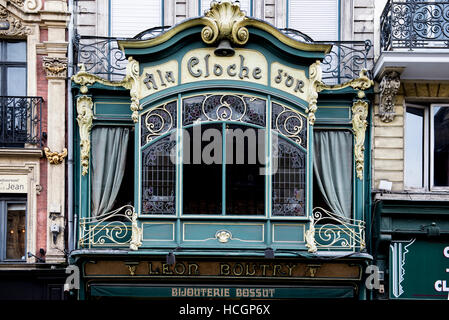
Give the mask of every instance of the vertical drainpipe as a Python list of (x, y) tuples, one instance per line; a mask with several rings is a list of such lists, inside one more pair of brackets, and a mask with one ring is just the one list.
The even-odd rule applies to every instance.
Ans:
[(73, 202), (73, 130), (73, 100), (71, 88), (71, 77), (73, 73), (73, 39), (74, 17), (75, 13), (73, 0), (68, 0), (68, 10), (71, 15), (68, 28), (68, 49), (67, 56), (68, 54), (67, 85), (67, 117), (68, 147), (67, 170), (68, 174), (67, 191), (68, 197), (67, 202), (68, 208), (68, 248), (69, 254), (74, 248), (74, 243)]

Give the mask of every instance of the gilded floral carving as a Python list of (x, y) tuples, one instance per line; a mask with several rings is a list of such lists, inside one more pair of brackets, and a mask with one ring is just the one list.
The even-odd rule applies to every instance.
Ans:
[(90, 132), (92, 127), (93, 113), (92, 109), (93, 107), (93, 103), (91, 97), (83, 95), (77, 98), (77, 114), (78, 112), (77, 120), (79, 127), (80, 142), (81, 152), (81, 158), (82, 174), (83, 176), (87, 174), (89, 166), (90, 142)]
[(352, 126), (355, 138), (354, 153), (355, 160), (356, 164), (356, 169), (357, 177), (361, 180), (363, 180), (364, 154), (365, 134), (367, 126), (368, 107), (368, 103), (362, 100), (358, 100), (353, 103), (352, 110)]
[(44, 152), (45, 154), (47, 159), (49, 160), (50, 164), (61, 164), (66, 156), (67, 156), (67, 149), (63, 147), (63, 151), (59, 153), (60, 152), (53, 152), (47, 147), (44, 148)]

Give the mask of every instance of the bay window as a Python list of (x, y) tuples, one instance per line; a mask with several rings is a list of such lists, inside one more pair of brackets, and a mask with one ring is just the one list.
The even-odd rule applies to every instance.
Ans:
[[(268, 98), (232, 93), (227, 94), (214, 93), (188, 96), (181, 99), (181, 106), (177, 107), (177, 101), (169, 102), (149, 108), (141, 117), (141, 177), (142, 181), (141, 202), (143, 215), (176, 215), (176, 197), (182, 202), (178, 206), (178, 214), (189, 216), (199, 215), (220, 216), (253, 216), (257, 217), (282, 216), (307, 216), (307, 121), (304, 115), (292, 108), (277, 102), (269, 103)], [(272, 174), (266, 174), (269, 167)], [(176, 122), (182, 117), (181, 124)], [(182, 140), (182, 144), (175, 143)]]

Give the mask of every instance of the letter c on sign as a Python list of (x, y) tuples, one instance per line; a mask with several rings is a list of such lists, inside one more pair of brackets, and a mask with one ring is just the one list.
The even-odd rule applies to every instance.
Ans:
[(449, 258), (449, 246), (447, 247), (445, 247), (443, 251), (444, 256), (447, 258)]
[(441, 280), (437, 280), (434, 285), (434, 287), (437, 292), (441, 292), (442, 290), (442, 282)]

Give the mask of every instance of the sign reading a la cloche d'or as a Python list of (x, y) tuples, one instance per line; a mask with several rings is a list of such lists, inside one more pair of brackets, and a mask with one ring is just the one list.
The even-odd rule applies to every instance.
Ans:
[(141, 87), (140, 97), (142, 98), (158, 91), (182, 84), (190, 83), (207, 80), (235, 80), (248, 82), (272, 87), (292, 94), (304, 100), (308, 99), (305, 88), (307, 88), (308, 80), (304, 70), (292, 68), (277, 62), (273, 62), (270, 67), (264, 55), (257, 51), (249, 49), (236, 49), (234, 55), (229, 57), (216, 56), (214, 53), (214, 48), (200, 48), (189, 51), (185, 54), (181, 61), (180, 75), (179, 76), (178, 63), (175, 59), (159, 65), (146, 67), (143, 70), (141, 77)]
[(449, 242), (433, 242), (417, 239), (413, 239), (409, 241), (395, 241), (390, 246), (390, 298), (395, 299), (416, 299), (449, 300)]
[(27, 193), (27, 176), (25, 175), (0, 175), (0, 193)]

